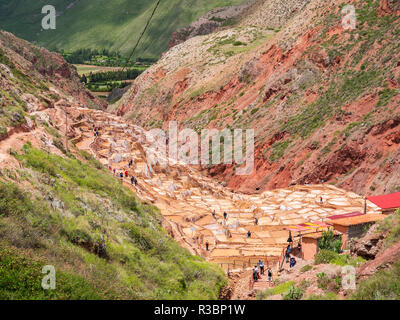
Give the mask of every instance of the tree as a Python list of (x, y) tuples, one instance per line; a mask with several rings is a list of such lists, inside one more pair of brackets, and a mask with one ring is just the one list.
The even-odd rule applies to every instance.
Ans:
[(84, 73), (81, 78), (81, 81), (85, 84), (87, 84), (87, 78)]
[(336, 236), (335, 235), (333, 230), (332, 229), (328, 229), (328, 230), (323, 231), (322, 237), (319, 241), (319, 249), (324, 250), (330, 250), (335, 252), (340, 253), (343, 251), (341, 250), (342, 244), (342, 240)]

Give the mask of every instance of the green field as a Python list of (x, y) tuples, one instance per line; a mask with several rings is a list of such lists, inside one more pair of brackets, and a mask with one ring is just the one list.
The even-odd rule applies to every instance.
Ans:
[[(17, 36), (54, 50), (66, 50), (70, 51), (82, 48), (107, 49), (119, 52), (126, 55), (131, 51), (153, 9), (156, 2), (155, 0), (98, 0), (94, 1), (88, 0), (73, 1), (69, 0), (0, 0), (0, 28), (4, 29), (13, 33)], [(163, 0), (151, 24), (144, 37), (135, 57), (158, 58), (162, 52), (166, 50), (170, 39), (173, 32), (188, 25), (202, 15), (216, 7), (240, 4), (246, 0)], [(41, 7), (49, 4), (55, 6), (58, 13), (56, 30), (41, 30), (41, 21), (44, 15), (41, 14)]]
[(92, 74), (97, 73), (112, 71), (118, 71), (123, 69), (123, 67), (107, 67), (91, 65), (87, 65), (75, 64), (77, 65), (73, 65), (77, 68), (78, 75), (81, 76), (84, 74), (89, 75), (87, 74), (94, 73)]

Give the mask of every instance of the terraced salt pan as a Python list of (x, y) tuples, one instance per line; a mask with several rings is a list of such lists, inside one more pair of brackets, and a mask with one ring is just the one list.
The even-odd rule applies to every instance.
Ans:
[[(128, 170), (130, 174), (134, 174), (138, 180), (138, 187), (133, 189), (143, 200), (152, 201), (160, 208), (161, 212), (173, 228), (175, 239), (182, 245), (194, 253), (216, 261), (231, 261), (249, 256), (273, 255), (278, 259), (286, 243), (288, 233), (284, 229), (284, 225), (315, 221), (320, 221), (330, 215), (359, 211), (363, 211), (363, 198), (330, 185), (302, 186), (294, 186), (284, 189), (263, 192), (259, 195), (248, 195), (233, 193), (191, 168), (181, 163), (164, 166), (155, 163), (167, 163), (164, 159), (155, 157), (151, 163), (147, 159), (146, 150), (151, 144), (144, 135), (144, 130), (126, 123), (117, 116), (81, 108), (88, 122), (101, 128), (100, 137), (95, 145), (91, 126), (80, 126), (76, 129), (81, 131), (82, 141), (77, 144), (78, 148), (90, 152), (104, 163), (120, 171)], [(211, 252), (206, 252), (204, 246), (206, 239), (210, 244)], [(228, 212), (228, 219), (224, 228), (223, 211)], [(127, 163), (131, 157), (134, 161), (133, 168), (127, 168)], [(372, 204), (368, 203), (369, 212), (377, 210)], [(213, 208), (216, 212), (217, 221), (210, 215)], [(252, 230), (252, 238), (246, 238), (247, 230)], [(254, 217), (258, 218), (258, 226), (254, 225)], [(129, 179), (124, 182), (129, 186)], [(239, 227), (235, 224), (239, 220)], [(112, 158), (119, 161), (113, 162)], [(319, 202), (322, 196), (323, 202)]]

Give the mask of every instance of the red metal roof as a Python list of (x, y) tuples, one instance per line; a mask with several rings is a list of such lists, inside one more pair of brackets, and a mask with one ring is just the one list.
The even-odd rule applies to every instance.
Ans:
[(327, 219), (334, 220), (345, 218), (347, 218), (357, 216), (363, 215), (363, 213), (359, 212), (353, 212), (351, 213), (342, 214), (338, 215), (335, 215), (327, 217)]
[(382, 209), (400, 208), (400, 192), (396, 192), (398, 193), (391, 193), (393, 194), (375, 196), (367, 197), (367, 199)]

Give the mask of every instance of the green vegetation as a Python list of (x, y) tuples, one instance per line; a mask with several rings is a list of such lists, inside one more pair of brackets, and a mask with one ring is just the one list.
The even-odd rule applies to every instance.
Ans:
[(325, 290), (326, 290), (330, 281), (330, 279), (328, 278), (324, 272), (323, 272), (316, 274), (317, 278), (318, 288)]
[(357, 267), (366, 261), (361, 257), (351, 257), (347, 254), (340, 254), (334, 251), (323, 249), (325, 250), (321, 250), (315, 255), (314, 262), (316, 265), (321, 264), (335, 264), (341, 266), (351, 265), (352, 266)]
[(392, 267), (387, 270), (381, 270), (369, 278), (357, 284), (357, 288), (355, 292), (351, 294), (350, 299), (357, 300), (400, 300), (400, 263), (397, 263)]
[(69, 63), (74, 64), (83, 64), (99, 66), (112, 67), (120, 67), (124, 66), (133, 67), (137, 65), (149, 65), (157, 61), (154, 59), (147, 59), (137, 58), (136, 61), (128, 61), (128, 57), (122, 57), (120, 53), (116, 52), (110, 52), (106, 49), (101, 50), (83, 49), (79, 49), (72, 52), (66, 52), (63, 50), (59, 51)]
[(321, 237), (318, 242), (318, 248), (321, 250), (329, 250), (337, 253), (341, 253), (343, 251), (341, 250), (342, 242), (341, 237), (335, 236), (333, 229), (327, 229), (329, 230), (324, 230)]
[[(357, 284), (357, 288), (355, 292), (351, 294), (350, 299), (359, 300), (396, 300), (400, 299), (400, 263), (397, 262), (389, 268), (379, 271), (367, 279)], [(400, 209), (396, 212), (378, 223), (378, 232), (386, 232), (387, 236), (385, 240), (385, 245), (387, 248), (400, 240)]]
[[(398, 41), (394, 41), (394, 37), (398, 38), (398, 34), (392, 30), (398, 30), (399, 20), (395, 15), (388, 15), (378, 16), (377, 8), (380, 2), (376, 0), (358, 1), (354, 4), (357, 11), (357, 29), (347, 31), (351, 40), (345, 41), (336, 35), (328, 37), (328, 30), (341, 20), (340, 8), (328, 15), (320, 22), (321, 28), (320, 34), (321, 44), (309, 47), (308, 54), (314, 50), (320, 50), (321, 45), (327, 52), (331, 62), (338, 57), (351, 57), (349, 61), (337, 72), (332, 72), (327, 83), (327, 89), (320, 85), (320, 96), (318, 100), (310, 104), (302, 106), (297, 113), (281, 126), (281, 130), (303, 138), (310, 136), (316, 130), (325, 126), (326, 122), (342, 119), (344, 114), (342, 107), (356, 101), (365, 95), (371, 93), (375, 89), (379, 90), (379, 100), (377, 108), (387, 105), (390, 100), (398, 94), (398, 90), (387, 88), (387, 80), (393, 77), (392, 71), (396, 66), (399, 50)], [(363, 122), (358, 125), (348, 129), (344, 134), (349, 135), (354, 131), (367, 129)], [(326, 146), (322, 151), (323, 156), (329, 153), (331, 146)], [(375, 46), (381, 46), (379, 55), (372, 51)], [(367, 126), (372, 124), (367, 122)]]
[(17, 248), (0, 247), (0, 300), (45, 300), (52, 299), (75, 300), (96, 300), (102, 298), (101, 293), (96, 292), (96, 288), (91, 284), (82, 276), (58, 270), (56, 272), (56, 290), (44, 290), (41, 286), (41, 280), (44, 276), (41, 269), (47, 264), (43, 261), (35, 260), (18, 252)]
[(301, 289), (296, 287), (293, 285), (292, 285), (287, 293), (283, 295), (283, 300), (299, 300), (302, 298), (303, 294), (302, 290)]
[(353, 122), (349, 124), (348, 124), (344, 130), (343, 129), (342, 135), (343, 135), (347, 138), (349, 137), (354, 130), (355, 129), (359, 127), (362, 123), (360, 122)]
[(274, 143), (272, 147), (273, 150), (272, 151), (269, 160), (272, 162), (276, 161), (282, 158), (286, 150), (289, 146), (291, 142), (291, 140), (284, 140), (286, 141), (282, 141)]
[[(27, 40), (32, 41), (51, 49), (71, 51), (87, 48), (102, 50), (106, 49), (111, 52), (117, 52), (123, 56), (127, 56), (131, 52), (155, 5), (155, 1), (141, 0), (126, 0), (116, 1), (98, 0), (94, 6), (91, 1), (79, 1), (70, 6), (71, 1), (65, 0), (54, 0), (51, 4), (62, 14), (57, 17), (57, 30), (47, 30), (41, 31), (41, 21), (43, 17), (40, 13), (44, 4), (41, 0), (32, 2), (0, 0), (0, 28), (7, 30)], [(217, 7), (240, 4), (244, 0), (198, 0), (194, 6), (192, 1), (186, 0), (172, 0), (168, 1), (162, 1), (135, 55), (134, 60), (138, 57), (156, 59), (168, 48), (168, 44), (173, 32), (187, 26), (202, 15)]]
[[(0, 102), (1, 106), (0, 119), (0, 137), (7, 133), (7, 127), (17, 127), (22, 124), (26, 123), (25, 114), (26, 116), (26, 105), (20, 98), (16, 91), (7, 92), (0, 88)], [(0, 48), (0, 63), (5, 65), (9, 68), (12, 75), (11, 81), (16, 82), (22, 77), (20, 73), (16, 70), (14, 66)]]
[(379, 222), (378, 223), (378, 231), (387, 233), (387, 236), (385, 240), (385, 244), (387, 247), (399, 241), (400, 239), (400, 210), (397, 210), (394, 214), (390, 215), (383, 220)]
[(385, 89), (379, 92), (379, 100), (377, 104), (377, 107), (381, 107), (387, 105), (391, 99), (399, 93), (399, 90), (385, 88)]
[(258, 293), (257, 298), (259, 300), (264, 300), (271, 296), (280, 294), (283, 295), (289, 292), (290, 288), (295, 285), (294, 281), (289, 281), (280, 284), (272, 288), (267, 289), (262, 292)]
[(300, 270), (300, 272), (304, 273), (305, 272), (309, 271), (313, 268), (312, 267), (311, 265), (307, 265), (303, 266)]
[(281, 131), (287, 131), (293, 134), (296, 134), (302, 137), (307, 137), (317, 129), (325, 125), (327, 119), (336, 113), (341, 113), (340, 107), (359, 97), (370, 88), (379, 86), (383, 79), (379, 72), (375, 70), (358, 72), (349, 70), (339, 75), (332, 81), (330, 86), (326, 92), (318, 100), (303, 108), (300, 113), (294, 116), (282, 127)]
[(265, 290), (266, 291), (260, 292), (257, 296), (257, 300), (266, 300), (269, 296), (281, 294), (284, 301), (285, 300), (300, 300), (303, 296), (306, 290), (311, 284), (308, 280), (303, 280), (296, 288), (294, 281), (285, 282), (278, 285), (273, 288)]
[[(100, 163), (84, 152), (79, 155), (83, 160), (79, 160), (72, 156), (63, 158), (34, 148), (28, 144), (24, 146), (22, 154), (15, 155), (24, 167), (19, 173), (19, 179), (29, 190), (29, 194), (13, 182), (0, 182), (0, 238), (4, 241), (1, 246), (0, 261), (8, 266), (19, 265), (19, 269), (0, 268), (0, 298), (13, 299), (98, 299), (217, 299), (221, 287), (227, 283), (222, 270), (183, 249), (162, 229), (160, 213), (153, 206), (139, 201), (133, 193), (105, 170)], [(57, 289), (52, 292), (43, 292), (39, 287), (42, 277), (37, 277), (43, 264), (55, 266), (57, 271)], [(22, 286), (20, 280), (25, 279)]]
[(314, 262), (316, 264), (324, 264), (329, 263), (338, 257), (339, 254), (333, 251), (327, 250), (321, 250), (315, 255)]
[(210, 44), (212, 44), (207, 51), (211, 53), (217, 57), (223, 57), (228, 58), (235, 55), (250, 51), (258, 46), (263, 42), (267, 40), (273, 36), (269, 33), (265, 33), (255, 29), (251, 31), (246, 33), (247, 42), (239, 41), (235, 38), (240, 35), (239, 31), (235, 34), (230, 37), (226, 36), (219, 37)]
[(310, 294), (307, 298), (307, 300), (337, 300), (338, 297), (337, 296), (335, 293), (329, 291), (322, 295)]
[(350, 255), (346, 254), (340, 254), (342, 255), (338, 255), (337, 257), (330, 261), (330, 263), (335, 264), (340, 266), (344, 266), (349, 265), (354, 267), (358, 267), (362, 264), (366, 262), (366, 261), (364, 258), (360, 257), (350, 257)]
[(125, 82), (124, 80), (133, 80), (137, 78), (144, 70), (144, 68), (130, 68), (126, 70), (110, 71), (93, 73), (91, 72), (87, 77), (84, 73), (81, 77), (81, 81), (86, 84), (86, 87), (90, 90), (94, 92), (106, 92), (110, 91), (115, 88), (123, 88), (129, 85), (129, 82)]

